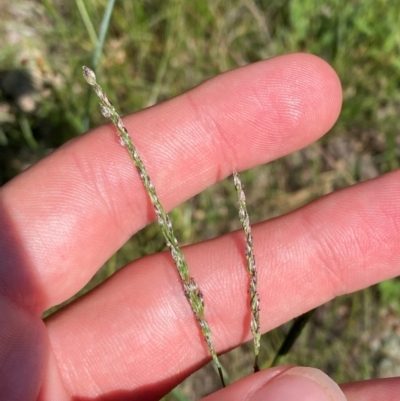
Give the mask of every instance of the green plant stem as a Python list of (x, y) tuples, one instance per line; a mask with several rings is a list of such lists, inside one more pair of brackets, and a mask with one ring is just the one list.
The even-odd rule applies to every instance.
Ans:
[(98, 40), (97, 34), (91, 21), (84, 2), (83, 0), (75, 0), (75, 2), (79, 11), (81, 17), (86, 28), (88, 34), (94, 46), (97, 46)]
[(275, 356), (270, 366), (273, 367), (279, 365), (284, 357), (288, 354), (293, 345), (300, 335), (305, 326), (315, 311), (317, 309), (314, 309), (294, 319), (293, 323), (289, 331), (280, 347)]
[(18, 118), (23, 136), (29, 147), (33, 150), (37, 150), (38, 148), (38, 144), (32, 133), (31, 127), (28, 120), (24, 114), (23, 114)]
[(202, 332), (209, 351), (220, 375), (222, 385), (225, 386), (221, 365), (213, 345), (212, 335), (210, 327), (205, 317), (203, 296), (194, 279), (190, 277), (189, 270), (185, 257), (180, 248), (177, 240), (173, 232), (172, 224), (160, 201), (153, 184), (142, 161), (136, 148), (133, 143), (123, 122), (101, 87), (97, 84), (95, 73), (87, 67), (83, 67), (83, 74), (88, 84), (92, 86), (100, 101), (101, 111), (104, 117), (110, 118), (117, 129), (120, 138), (120, 142), (127, 150), (138, 171), (140, 177), (152, 203), (156, 214), (157, 220), (176, 266), (181, 279), (185, 295), (191, 307)]
[[(91, 64), (92, 69), (96, 72), (104, 44), (106, 36), (110, 22), (113, 9), (115, 4), (115, 0), (108, 0), (101, 24), (99, 36), (96, 41), (96, 45), (93, 54)], [(83, 122), (83, 132), (87, 131), (89, 128), (89, 116), (90, 96), (91, 92), (89, 89), (87, 93), (86, 106), (86, 116)], [(84, 17), (84, 13), (81, 12), (82, 18)], [(90, 36), (90, 30), (89, 33)]]
[(104, 44), (106, 33), (107, 33), (111, 17), (115, 2), (115, 0), (108, 0), (106, 8), (101, 25), (100, 30), (99, 36), (95, 50), (93, 56), (92, 63), (92, 67), (96, 70), (100, 57)]

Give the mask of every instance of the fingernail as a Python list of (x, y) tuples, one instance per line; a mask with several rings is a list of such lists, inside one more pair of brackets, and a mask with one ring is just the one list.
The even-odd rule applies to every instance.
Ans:
[(322, 372), (316, 369), (310, 368), (295, 367), (288, 370), (284, 373), (274, 378), (268, 382), (261, 388), (254, 393), (249, 399), (249, 401), (294, 401), (347, 401), (338, 385)]

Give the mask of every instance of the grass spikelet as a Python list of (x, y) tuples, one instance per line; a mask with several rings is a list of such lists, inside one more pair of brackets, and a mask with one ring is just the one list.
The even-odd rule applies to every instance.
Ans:
[(121, 145), (125, 147), (136, 167), (144, 186), (153, 205), (156, 214), (157, 220), (165, 239), (166, 244), (169, 249), (178, 271), (181, 279), (185, 295), (192, 309), (202, 333), (207, 346), (213, 360), (217, 368), (223, 386), (225, 386), (221, 365), (213, 345), (212, 335), (210, 327), (205, 317), (203, 296), (199, 288), (194, 279), (190, 277), (189, 270), (185, 257), (180, 248), (177, 240), (173, 232), (172, 224), (159, 199), (154, 186), (148, 174), (136, 148), (133, 143), (120, 117), (106, 95), (102, 88), (97, 83), (95, 74), (90, 68), (83, 66), (83, 74), (87, 83), (92, 86), (96, 94), (99, 98), (101, 111), (104, 117), (111, 119), (117, 130), (120, 140)]
[(255, 362), (254, 363), (254, 373), (260, 370), (258, 362), (260, 347), (261, 334), (260, 327), (260, 301), (257, 289), (257, 272), (253, 247), (253, 240), (248, 212), (247, 213), (246, 200), (242, 184), (238, 173), (234, 170), (233, 175), (234, 184), (239, 200), (239, 219), (244, 231), (246, 240), (245, 249), (245, 254), (247, 262), (247, 268), (250, 280), (249, 285), (251, 320), (250, 326), (254, 341)]

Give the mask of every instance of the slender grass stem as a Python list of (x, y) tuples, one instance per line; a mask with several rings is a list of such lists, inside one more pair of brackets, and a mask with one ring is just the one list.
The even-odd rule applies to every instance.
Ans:
[[(95, 39), (96, 39), (94, 51), (92, 56), (91, 65), (93, 71), (97, 71), (96, 70), (103, 50), (105, 39), (109, 26), (113, 10), (115, 4), (115, 0), (108, 0), (101, 24), (99, 36), (95, 35)], [(86, 103), (86, 111), (82, 126), (83, 128), (83, 132), (88, 131), (90, 122), (89, 119), (90, 94), (91, 94), (90, 88), (88, 88)], [(81, 8), (80, 6), (81, 15), (84, 20), (85, 24), (90, 23), (90, 26), (94, 29), (89, 17), (87, 17), (88, 21), (85, 21), (85, 15), (86, 9), (83, 3)], [(92, 40), (94, 35), (91, 35)]]
[(107, 31), (108, 31), (109, 26), (113, 9), (115, 4), (115, 0), (108, 0), (102, 21), (100, 29), (99, 37), (95, 48), (92, 60), (92, 68), (96, 69), (99, 61), (104, 44)]
[(205, 340), (207, 346), (213, 360), (218, 370), (222, 384), (225, 387), (221, 364), (220, 363), (213, 344), (211, 329), (205, 317), (205, 308), (203, 296), (198, 286), (192, 277), (190, 277), (189, 270), (185, 257), (180, 248), (177, 240), (173, 232), (172, 224), (161, 203), (152, 182), (140, 157), (138, 152), (131, 139), (120, 117), (106, 95), (102, 88), (97, 84), (95, 73), (87, 67), (83, 67), (83, 75), (88, 84), (92, 86), (96, 94), (99, 98), (101, 111), (104, 117), (110, 118), (117, 129), (121, 144), (126, 148), (137, 169), (139, 175), (153, 205), (156, 214), (157, 220), (173, 259), (175, 263), (181, 279), (185, 295), (192, 309)]
[(87, 33), (90, 38), (93, 45), (96, 46), (98, 42), (98, 37), (93, 25), (86, 7), (84, 1), (82, 0), (75, 0), (75, 2), (79, 11), (82, 20), (86, 28)]
[(250, 223), (249, 216), (246, 205), (246, 200), (242, 184), (238, 173), (234, 170), (233, 175), (234, 184), (239, 200), (239, 219), (242, 225), (246, 237), (245, 252), (247, 263), (247, 268), (250, 280), (249, 285), (251, 320), (250, 326), (254, 341), (255, 362), (254, 363), (254, 372), (258, 372), (260, 370), (258, 360), (259, 356), (261, 335), (260, 324), (260, 301), (257, 289), (257, 272), (254, 254), (253, 244), (253, 240)]
[(288, 354), (295, 342), (298, 338), (311, 317), (314, 313), (316, 309), (313, 309), (298, 317), (294, 319), (291, 327), (279, 349), (276, 354), (270, 366), (271, 367), (278, 366), (282, 361), (284, 357)]

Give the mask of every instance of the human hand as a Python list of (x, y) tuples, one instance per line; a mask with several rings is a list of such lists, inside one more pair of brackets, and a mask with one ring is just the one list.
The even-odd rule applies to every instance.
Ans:
[[(141, 182), (124, 148), (120, 145), (113, 126), (109, 123), (71, 141), (0, 189), (0, 305), (0, 394), (4, 400), (78, 401), (89, 400), (157, 400), (209, 359), (194, 317), (186, 300), (174, 265), (168, 253), (155, 254), (129, 264), (96, 289), (43, 323), (40, 316), (44, 310), (69, 298), (85, 285), (102, 264), (134, 233), (155, 218)], [(293, 54), (250, 65), (221, 75), (183, 95), (157, 106), (126, 117), (124, 121), (139, 150), (164, 206), (168, 210), (230, 174), (233, 169), (242, 170), (267, 162), (303, 147), (320, 137), (333, 125), (340, 111), (341, 89), (337, 76), (327, 64), (313, 55)], [(253, 231), (258, 267), (262, 330), (267, 331), (339, 295), (355, 291), (399, 274), (400, 236), (399, 172), (395, 172), (332, 194), (294, 212), (253, 226)], [(247, 278), (237, 241), (242, 241), (242, 233), (238, 232), (184, 248), (190, 270), (204, 293), (207, 317), (213, 331), (216, 349), (221, 353), (251, 338), (248, 328), (243, 334), (243, 321), (247, 315), (246, 288)], [(331, 380), (315, 369), (279, 367), (252, 375), (210, 396), (206, 400), (344, 400), (343, 394)], [(343, 385), (347, 398), (351, 401), (397, 399), (399, 380), (393, 379)]]

